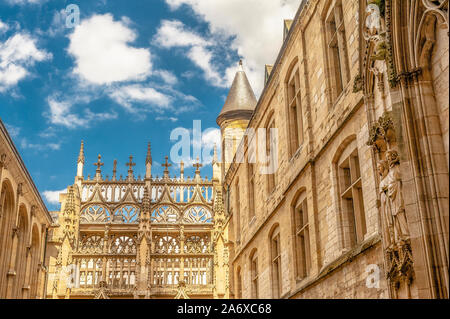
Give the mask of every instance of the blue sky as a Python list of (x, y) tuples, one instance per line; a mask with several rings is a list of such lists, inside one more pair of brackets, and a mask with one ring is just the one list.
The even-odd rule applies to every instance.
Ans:
[[(182, 127), (192, 131), (194, 120), (201, 120), (203, 146), (210, 147), (219, 138), (215, 120), (222, 107), (237, 68), (239, 59), (244, 58), (244, 67), (257, 96), (262, 90), (264, 64), (273, 64), (282, 42), (282, 22), (284, 18), (293, 18), (301, 0), (114, 0), (92, 1), (26, 0), (0, 0), (0, 116), (7, 127), (25, 163), (50, 210), (58, 208), (56, 193), (73, 183), (80, 141), (84, 139), (86, 156), (85, 175), (94, 174), (96, 157), (101, 154), (104, 162), (103, 173), (111, 175), (113, 160), (118, 159), (118, 174), (127, 175), (125, 164), (131, 154), (136, 161), (135, 174), (144, 174), (147, 141), (152, 142), (153, 175), (162, 175), (161, 163), (176, 141), (169, 140), (172, 129)], [(71, 3), (79, 8), (80, 20), (72, 19), (65, 10)], [(211, 178), (212, 170), (204, 158), (205, 167), (201, 175)], [(193, 169), (187, 166), (186, 175), (193, 175)], [(175, 164), (170, 175), (179, 174)]]

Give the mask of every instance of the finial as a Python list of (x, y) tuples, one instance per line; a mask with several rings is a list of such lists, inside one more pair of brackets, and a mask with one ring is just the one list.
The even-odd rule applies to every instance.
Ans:
[(164, 172), (164, 173), (166, 176), (169, 172), (168, 168), (172, 166), (172, 165), (168, 163), (168, 156), (165, 156), (165, 163), (161, 165), (164, 167), (165, 167)]
[(115, 180), (116, 180), (117, 166), (117, 160), (115, 159), (113, 163), (113, 175), (112, 179)]
[(239, 64), (239, 71), (244, 71), (243, 66), (243, 61), (244, 60), (240, 59)]
[(84, 148), (84, 142), (85, 141), (81, 140), (80, 153), (79, 151), (78, 161), (76, 162), (80, 163), (80, 161), (83, 165), (85, 163)]
[(133, 177), (133, 166), (137, 165), (134, 163), (133, 162), (133, 157), (131, 154), (129, 157), (129, 162), (125, 164), (125, 165), (129, 167), (128, 172), (128, 177), (131, 178)]
[(99, 153), (98, 158), (98, 160), (95, 164), (94, 162), (94, 166), (97, 166), (96, 173), (101, 173), (101, 167), (105, 164), (101, 162), (101, 156)]
[(181, 159), (180, 166), (180, 173), (183, 174), (184, 174), (184, 163)]
[(197, 157), (197, 163), (196, 163), (192, 166), (196, 168), (196, 169), (195, 173), (198, 174), (200, 173), (200, 168), (204, 165), (200, 164), (199, 159), (199, 157)]
[(151, 144), (152, 143), (148, 142), (148, 147), (147, 151), (146, 164), (152, 164), (151, 148)]

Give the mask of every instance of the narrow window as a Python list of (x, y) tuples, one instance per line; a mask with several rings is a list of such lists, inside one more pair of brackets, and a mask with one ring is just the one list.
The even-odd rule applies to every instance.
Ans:
[(342, 4), (340, 1), (336, 1), (333, 7), (331, 7), (326, 18), (325, 22), (328, 57), (331, 79), (333, 100), (337, 99), (342, 92), (345, 86), (349, 81), (349, 72), (344, 22)]
[(340, 193), (340, 197), (342, 213), (342, 227), (344, 243), (344, 247), (349, 248), (362, 241), (363, 241), (367, 230), (366, 225), (363, 199), (361, 178), (360, 167), (357, 149), (355, 149), (351, 154), (339, 162), (338, 168), (339, 172), (338, 174)]
[(254, 196), (255, 198), (254, 189), (255, 183), (254, 164), (252, 163), (248, 163), (248, 190), (249, 214), (249, 218), (248, 222), (250, 223), (251, 221), (255, 215), (255, 208), (254, 203), (255, 205)]
[(298, 149), (303, 143), (303, 118), (301, 102), (301, 96), (299, 70), (296, 65), (288, 78), (287, 85), (287, 92), (288, 114), (288, 121), (290, 140), (290, 151), (292, 157)]
[(296, 251), (296, 257), (297, 279), (299, 280), (304, 278), (308, 276), (310, 271), (310, 262), (311, 264), (310, 249), (309, 224), (308, 217), (308, 209), (306, 195), (304, 192), (299, 198), (294, 206), (295, 237)]
[(241, 269), (239, 268), (237, 272), (237, 299), (242, 299), (242, 280)]
[(258, 275), (259, 277), (258, 270), (258, 263), (257, 252), (254, 252), (251, 256), (250, 260), (251, 266), (251, 293), (252, 299), (257, 299), (258, 297)]
[(268, 168), (270, 170), (267, 175), (267, 189), (269, 196), (274, 190), (276, 185), (274, 168), (275, 166), (275, 156), (274, 152), (277, 152), (274, 141), (275, 137), (272, 135), (275, 134), (275, 121), (272, 119), (266, 127), (266, 153), (269, 159)]
[(241, 226), (240, 221), (240, 201), (239, 184), (239, 180), (237, 180), (235, 184), (235, 208), (236, 228), (236, 237), (237, 241), (240, 241)]
[(271, 255), (272, 269), (272, 284), (273, 298), (280, 298), (281, 294), (281, 271), (280, 238), (279, 228), (277, 227), (272, 233), (270, 240)]

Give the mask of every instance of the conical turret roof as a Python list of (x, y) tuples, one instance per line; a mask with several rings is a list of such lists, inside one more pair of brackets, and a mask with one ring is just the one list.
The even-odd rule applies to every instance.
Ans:
[(240, 61), (241, 68), (236, 74), (230, 90), (224, 105), (217, 119), (219, 127), (223, 121), (229, 119), (250, 119), (256, 106), (257, 102), (255, 95), (253, 91), (246, 75), (242, 68), (242, 61)]

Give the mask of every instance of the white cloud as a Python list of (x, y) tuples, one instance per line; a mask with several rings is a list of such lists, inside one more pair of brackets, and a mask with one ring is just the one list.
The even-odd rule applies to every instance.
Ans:
[(95, 15), (79, 24), (74, 31), (69, 37), (70, 41), (68, 52), (75, 58), (76, 64), (74, 73), (78, 75), (83, 79), (95, 84), (110, 84), (114, 82), (120, 82), (134, 80), (142, 80), (151, 74), (152, 64), (150, 50), (142, 48), (134, 48), (128, 44), (132, 42), (136, 39), (136, 33), (128, 27), (126, 18), (121, 21), (114, 21), (111, 14), (105, 14), (103, 15)]
[(67, 15), (65, 9), (61, 9), (60, 11), (55, 11), (53, 15), (52, 22), (47, 32), (50, 37), (54, 37), (58, 35), (63, 34), (65, 29), (66, 29), (66, 19)]
[(18, 127), (5, 123), (6, 128), (9, 134), (12, 138), (15, 138), (19, 136), (21, 130), (20, 127)]
[(173, 20), (163, 20), (160, 27), (158, 29), (154, 39), (154, 42), (159, 45), (166, 48), (190, 46), (203, 46), (210, 45), (210, 43), (199, 35), (191, 31), (186, 29), (185, 25), (181, 21)]
[[(236, 50), (239, 56), (244, 58), (248, 76), (253, 88), (258, 95), (262, 91), (264, 75), (264, 65), (274, 63), (283, 41), (282, 28), (283, 19), (292, 19), (296, 12), (302, 0), (229, 0), (165, 0), (171, 9), (175, 10), (184, 4), (190, 6), (197, 15), (209, 24), (212, 35), (219, 38), (225, 35), (232, 40), (232, 49)], [(226, 72), (226, 79), (229, 86), (232, 82), (237, 66), (233, 63)]]
[(47, 150), (59, 150), (61, 146), (61, 143), (59, 142), (55, 143), (37, 144), (29, 143), (27, 139), (25, 138), (23, 138), (20, 143), (21, 148), (24, 149), (31, 149), (40, 151)]
[(85, 108), (83, 114), (78, 114), (71, 112), (72, 106), (73, 106), (72, 102), (66, 101), (61, 101), (54, 97), (49, 97), (47, 100), (49, 107), (49, 112), (47, 115), (51, 123), (57, 125), (63, 126), (69, 128), (84, 127), (88, 126), (91, 122), (96, 121), (101, 121), (113, 119), (117, 118), (117, 114), (113, 112), (111, 113), (94, 113), (87, 108)]
[(17, 5), (34, 4), (41, 4), (47, 1), (48, 0), (7, 0), (5, 1), (12, 5)]
[(212, 43), (192, 31), (188, 30), (182, 22), (174, 20), (173, 21), (163, 20), (154, 38), (154, 43), (164, 48), (181, 47), (190, 47), (186, 54), (187, 57), (198, 67), (203, 71), (206, 80), (212, 82), (213, 85), (221, 87), (225, 86), (225, 83), (219, 73), (214, 67), (212, 62), (213, 54), (209, 47)]
[(156, 71), (155, 74), (162, 78), (164, 82), (170, 85), (174, 85), (178, 83), (178, 79), (177, 78), (172, 72), (164, 70), (158, 70), (160, 71)]
[(217, 129), (213, 128), (215, 129), (211, 129), (205, 130), (202, 134), (202, 142), (203, 146), (213, 147), (215, 145), (220, 146), (221, 142), (221, 134), (220, 129)]
[(9, 26), (5, 23), (0, 20), (0, 34), (6, 32), (9, 28)]
[(66, 193), (66, 188), (63, 189), (58, 191), (44, 191), (43, 194), (44, 197), (49, 204), (53, 204), (55, 205), (59, 204), (59, 197), (61, 193)]
[(61, 144), (62, 143), (53, 141), (54, 142), (35, 144), (28, 142), (27, 138), (23, 137), (19, 138), (20, 136), (21, 128), (5, 123), (5, 125), (7, 129), (10, 136), (18, 141), (22, 149), (28, 149), (40, 151), (51, 150), (59, 150), (61, 146)]
[(178, 120), (178, 118), (174, 117), (163, 116), (162, 116), (155, 117), (155, 120), (160, 121), (166, 121), (177, 122)]
[(110, 93), (110, 97), (118, 103), (126, 108), (129, 112), (135, 112), (136, 110), (133, 104), (136, 103), (142, 103), (147, 104), (151, 106), (153, 110), (158, 111), (162, 111), (170, 108), (171, 97), (160, 92), (150, 87), (146, 87), (137, 84), (133, 85), (123, 86), (114, 90)]
[(212, 61), (213, 56), (212, 52), (208, 50), (203, 47), (198, 46), (194, 46), (188, 51), (188, 56), (199, 68), (203, 70), (206, 80), (211, 81), (213, 85), (221, 87), (227, 86), (226, 85), (218, 71), (217, 72), (213, 66)]
[(39, 50), (36, 46), (36, 39), (25, 33), (18, 33), (8, 38), (5, 43), (0, 43), (0, 92), (4, 91), (9, 88), (15, 86), (21, 80), (29, 74), (28, 68), (34, 65), (36, 61), (41, 61), (51, 59), (52, 55), (44, 50)]

